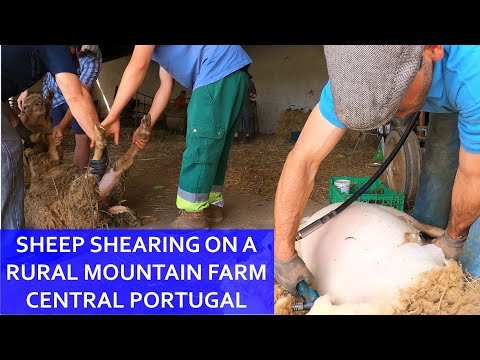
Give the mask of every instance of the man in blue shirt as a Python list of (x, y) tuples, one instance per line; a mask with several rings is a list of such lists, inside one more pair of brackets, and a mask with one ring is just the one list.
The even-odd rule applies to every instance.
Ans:
[(19, 94), (33, 85), (49, 72), (53, 75), (70, 108), (73, 115), (92, 142), (93, 146), (95, 124), (98, 123), (98, 117), (90, 94), (82, 85), (77, 75), (75, 59), (67, 45), (2, 45), (1, 50), (1, 87), (1, 99), (2, 103), (1, 118), (1, 141), (2, 145), (1, 152), (2, 159), (1, 178), (1, 227), (17, 229), (24, 227), (24, 210), (23, 206), (24, 194), (24, 179), (22, 153), (23, 149), (21, 140), (14, 127), (20, 126), (20, 121), (8, 104), (8, 99)]
[[(176, 201), (177, 206), (181, 211), (180, 216), (171, 224), (171, 228), (201, 229), (210, 227), (208, 222), (221, 222), (223, 218), (223, 196), (222, 192), (229, 154), (235, 131), (241, 112), (248, 85), (246, 68), (252, 61), (242, 48), (236, 45), (136, 45), (132, 57), (124, 73), (109, 115), (101, 125), (110, 126), (117, 142), (120, 124), (119, 120), (121, 112), (139, 88), (146, 74), (151, 59), (160, 65), (159, 75), (160, 79), (160, 86), (155, 96), (149, 111), (153, 126), (169, 102), (173, 87), (173, 79), (177, 80), (183, 87), (193, 89), (187, 111), (188, 118), (186, 140), (186, 149), (183, 156)], [(137, 137), (138, 128), (131, 139), (141, 150), (147, 142)]]
[(413, 216), (422, 222), (446, 228), (446, 232), (433, 242), (441, 248), (448, 259), (460, 259), (465, 268), (474, 275), (480, 275), (480, 214), (480, 104), (480, 46), (442, 46), (438, 45), (416, 46), (399, 45), (383, 46), (324, 46), (330, 80), (323, 89), (319, 104), (311, 113), (294, 148), (288, 157), (280, 178), (275, 203), (275, 279), (293, 293), (298, 282), (304, 280), (311, 284), (312, 275), (294, 250), (295, 236), (301, 216), (313, 187), (315, 175), (322, 161), (331, 151), (343, 135), (346, 127), (358, 130), (371, 130), (385, 124), (394, 117), (403, 118), (417, 111), (427, 111), (431, 113), (426, 151)]

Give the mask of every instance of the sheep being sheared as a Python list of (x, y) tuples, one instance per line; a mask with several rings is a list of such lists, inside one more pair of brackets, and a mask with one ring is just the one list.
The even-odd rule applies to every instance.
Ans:
[[(314, 287), (321, 296), (315, 303), (309, 314), (480, 314), (480, 286), (464, 272), (454, 260), (446, 261), (442, 250), (435, 245), (424, 242), (421, 233), (434, 237), (440, 236), (445, 230), (420, 223), (410, 216), (393, 208), (358, 202), (355, 202), (333, 219), (295, 244), (297, 251), (315, 277)], [(289, 313), (291, 305), (295, 299), (291, 296), (287, 299), (277, 284), (275, 313)], [(341, 204), (333, 204), (321, 210), (308, 219), (306, 225), (321, 217)]]
[[(53, 145), (50, 126), (50, 102), (37, 94), (30, 94), (25, 100), (25, 105), (19, 117), (27, 128), (33, 134), (29, 137), (36, 146), (32, 149), (26, 149), (24, 160), (27, 183), (25, 197), (25, 222), (27, 228), (45, 228), (49, 229), (80, 228), (102, 228), (114, 226), (138, 226), (139, 222), (132, 210), (120, 205), (127, 171), (132, 164), (138, 149), (133, 143), (128, 151), (116, 161), (101, 179), (90, 173), (90, 168), (86, 172), (79, 169), (72, 164), (63, 164), (60, 147)], [(93, 159), (97, 160), (101, 159), (106, 146), (104, 135), (104, 129), (98, 123), (95, 130), (95, 147)], [(141, 130), (138, 136), (142, 138), (149, 138), (151, 125), (150, 115), (145, 115), (141, 122)]]
[[(52, 136), (52, 131), (50, 127), (50, 119), (51, 101), (53, 98), (53, 92), (49, 92), (46, 99), (39, 93), (33, 93), (27, 96), (24, 101), (19, 118), (25, 126), (32, 134), (28, 137), (33, 147), (27, 148), (24, 152), (23, 160), (24, 164), (26, 186), (29, 186), (32, 176), (36, 176), (37, 171), (43, 172), (60, 163), (62, 155), (60, 146), (55, 146)], [(35, 160), (32, 156), (46, 152), (48, 156), (39, 156)], [(30, 157), (33, 160), (29, 161)]]

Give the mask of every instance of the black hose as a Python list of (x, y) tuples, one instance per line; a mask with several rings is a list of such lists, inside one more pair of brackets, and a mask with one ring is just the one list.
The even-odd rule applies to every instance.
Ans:
[(346, 209), (350, 205), (357, 199), (378, 179), (388, 166), (396, 155), (406, 140), (411, 131), (414, 127), (420, 113), (418, 111), (412, 118), (399, 141), (391, 153), (372, 177), (356, 192), (346, 201), (337, 208), (298, 231), (296, 237), (296, 241), (297, 241), (307, 236)]

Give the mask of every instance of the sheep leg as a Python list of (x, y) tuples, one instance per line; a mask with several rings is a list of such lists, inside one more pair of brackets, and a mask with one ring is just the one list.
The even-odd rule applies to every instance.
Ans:
[(94, 154), (92, 160), (99, 160), (102, 158), (104, 150), (107, 144), (107, 142), (105, 138), (105, 128), (99, 123), (97, 123), (94, 129), (95, 135), (95, 143)]
[(30, 141), (35, 145), (33, 149), (34, 154), (41, 152), (48, 152), (48, 156), (50, 161), (55, 163), (56, 162), (61, 162), (62, 154), (60, 146), (56, 146), (52, 138), (52, 134), (46, 133), (35, 133), (30, 135)]
[(46, 139), (47, 134), (41, 133), (35, 133), (30, 135), (30, 142), (34, 145), (32, 149), (26, 154), (28, 158), (28, 156), (49, 151), (49, 148), (47, 138)]
[(61, 161), (62, 155), (61, 147), (55, 145), (51, 134), (47, 134), (46, 138), (48, 145), (48, 151), (49, 161), (57, 163)]
[[(115, 162), (112, 168), (108, 170), (102, 178), (99, 184), (99, 193), (101, 198), (107, 197), (118, 183), (121, 176), (126, 171), (133, 165), (134, 159), (140, 149), (134, 144), (132, 144), (126, 153)], [(143, 117), (141, 121), (140, 130), (137, 136), (142, 139), (146, 139), (150, 136), (151, 130), (151, 118), (149, 114), (148, 114)]]
[[(105, 136), (105, 128), (99, 123), (97, 123), (94, 128), (95, 143), (94, 152), (92, 159), (92, 161), (97, 161), (101, 160), (103, 156), (106, 149), (107, 143)], [(89, 167), (86, 176), (96, 175), (97, 180), (98, 184), (104, 174), (96, 173), (92, 174), (93, 168)]]
[(30, 141), (35, 144), (40, 143), (47, 143), (47, 140), (46, 135), (48, 134), (42, 133), (35, 133), (30, 135)]

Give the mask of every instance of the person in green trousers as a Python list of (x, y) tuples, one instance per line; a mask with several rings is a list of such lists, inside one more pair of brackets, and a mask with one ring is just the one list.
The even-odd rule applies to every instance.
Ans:
[[(187, 118), (186, 149), (183, 155), (176, 202), (180, 214), (170, 227), (180, 229), (207, 229), (210, 222), (221, 222), (223, 218), (223, 187), (230, 150), (248, 86), (247, 68), (253, 62), (240, 45), (137, 45), (125, 70), (109, 115), (101, 124), (110, 128), (108, 135), (113, 134), (117, 144), (120, 126), (120, 114), (142, 84), (151, 59), (159, 64), (160, 86), (154, 98), (149, 112), (153, 126), (167, 106), (172, 94), (174, 79), (186, 88), (194, 89), (187, 109)], [(137, 138), (138, 128), (133, 135), (133, 141), (141, 150), (148, 141)]]

